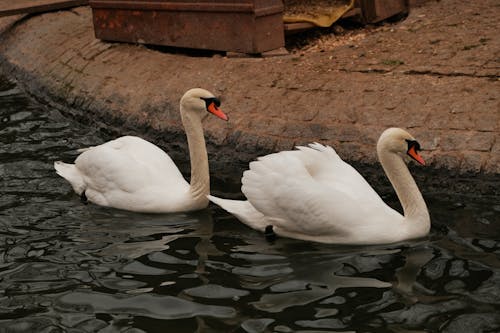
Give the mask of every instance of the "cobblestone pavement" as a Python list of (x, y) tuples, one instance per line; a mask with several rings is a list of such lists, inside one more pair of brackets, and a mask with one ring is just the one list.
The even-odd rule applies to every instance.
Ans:
[(0, 68), (23, 84), (31, 93), (71, 109), (75, 115), (87, 121), (112, 125), (122, 133), (137, 132), (166, 146), (173, 146), (172, 139), (182, 134), (178, 112), (178, 100), (185, 90), (198, 85), (222, 96), (223, 108), (231, 119), (226, 123), (210, 117), (204, 120), (212, 163), (246, 163), (258, 155), (316, 141), (332, 145), (345, 160), (371, 165), (376, 161), (375, 142), (385, 127), (396, 126), (406, 128), (418, 139), (425, 150), (423, 154), (432, 169), (446, 169), (458, 174), (488, 174), (496, 177), (500, 172), (500, 46), (499, 31), (500, 3), (496, 0), (469, 2), (454, 0), (441, 0), (413, 9), (406, 20), (384, 26), (331, 50), (291, 54), (287, 56), (267, 58), (228, 58), (217, 54), (203, 57), (184, 53), (161, 52), (138, 45), (101, 42), (94, 37), (90, 9), (86, 7), (24, 18), (0, 18)]

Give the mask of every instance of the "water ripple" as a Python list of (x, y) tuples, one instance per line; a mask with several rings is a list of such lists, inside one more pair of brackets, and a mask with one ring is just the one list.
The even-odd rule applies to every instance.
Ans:
[(162, 296), (150, 294), (145, 294), (136, 296), (112, 295), (100, 293), (72, 292), (60, 297), (56, 303), (56, 307), (63, 311), (76, 311), (86, 313), (129, 314), (130, 315), (151, 317), (157, 319), (170, 319), (191, 318), (197, 316), (208, 316), (218, 318), (230, 318), (235, 316), (235, 310), (229, 307), (204, 305), (170, 296)]
[[(442, 201), (440, 197), (427, 197), (434, 227), (428, 239), (383, 246), (352, 247), (329, 245), (285, 239), (270, 243), (259, 233), (251, 230), (217, 208), (186, 214), (153, 215), (132, 213), (83, 204), (64, 180), (56, 175), (52, 165), (55, 160), (73, 161), (77, 154), (76, 149), (98, 144), (111, 139), (96, 126), (90, 128), (65, 117), (55, 109), (32, 101), (10, 82), (0, 78), (0, 173), (3, 182), (0, 188), (0, 332), (249, 332), (395, 332), (416, 331), (439, 332), (500, 332), (500, 239), (498, 198), (491, 200)], [(212, 179), (215, 190), (225, 192), (216, 179)]]

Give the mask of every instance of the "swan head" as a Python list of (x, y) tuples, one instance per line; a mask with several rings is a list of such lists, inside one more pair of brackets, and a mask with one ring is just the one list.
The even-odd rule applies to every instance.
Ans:
[(189, 113), (198, 115), (201, 120), (206, 114), (208, 112), (214, 115), (223, 120), (227, 121), (228, 119), (227, 115), (220, 109), (220, 100), (216, 97), (210, 92), (204, 89), (198, 88), (194, 88), (189, 90), (185, 93), (181, 99), (180, 103), (182, 109)]
[(422, 165), (426, 165), (424, 160), (419, 153), (421, 149), (420, 145), (416, 139), (410, 134), (406, 131), (400, 128), (389, 128), (384, 131), (380, 137), (377, 144), (377, 151), (380, 157), (383, 152), (387, 152), (399, 155), (406, 161), (409, 157)]

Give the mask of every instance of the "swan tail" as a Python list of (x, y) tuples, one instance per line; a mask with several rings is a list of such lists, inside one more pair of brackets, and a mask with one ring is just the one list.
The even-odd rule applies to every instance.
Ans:
[(54, 162), (54, 166), (56, 173), (68, 181), (71, 185), (76, 193), (80, 195), (85, 191), (86, 185), (80, 173), (74, 164), (69, 164), (59, 161)]
[(209, 195), (208, 197), (210, 201), (214, 203), (233, 215), (239, 220), (250, 227), (257, 230), (263, 232), (268, 224), (263, 214), (256, 210), (248, 201), (224, 199)]
[(87, 151), (93, 148), (93, 146), (84, 148), (77, 149), (78, 154), (79, 153), (82, 153)]

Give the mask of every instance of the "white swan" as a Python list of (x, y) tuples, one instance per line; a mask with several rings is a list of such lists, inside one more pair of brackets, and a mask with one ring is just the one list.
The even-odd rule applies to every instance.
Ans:
[(339, 157), (333, 148), (316, 143), (290, 151), (279, 152), (262, 157), (250, 164), (249, 170), (244, 172), (242, 180), (242, 191), (249, 201), (230, 200), (209, 196), (210, 200), (234, 215), (244, 223), (255, 229), (268, 232), (272, 231), (280, 236), (327, 243), (350, 244), (385, 244), (425, 236), (430, 231), (430, 217), (422, 196), (404, 161), (409, 156), (424, 166), (426, 164), (418, 153), (420, 146), (410, 134), (400, 128), (391, 128), (384, 131), (377, 144), (378, 157), (401, 202), (404, 212), (404, 216), (388, 206), (358, 172)]
[(191, 184), (186, 181), (172, 160), (163, 150), (151, 143), (135, 136), (125, 136), (94, 147), (82, 149), (83, 153), (78, 156), (74, 164), (67, 164), (60, 161), (55, 162), (54, 166), (58, 174), (70, 182), (75, 192), (84, 199), (99, 205), (138, 212), (159, 213), (190, 211), (205, 208), (208, 204), (207, 196), (210, 192), (209, 167), (201, 119), (209, 112), (226, 121), (228, 117), (219, 109), (220, 101), (211, 93), (203, 89), (195, 88), (186, 92), (181, 99), (180, 104), (181, 119), (187, 136), (191, 166)]

